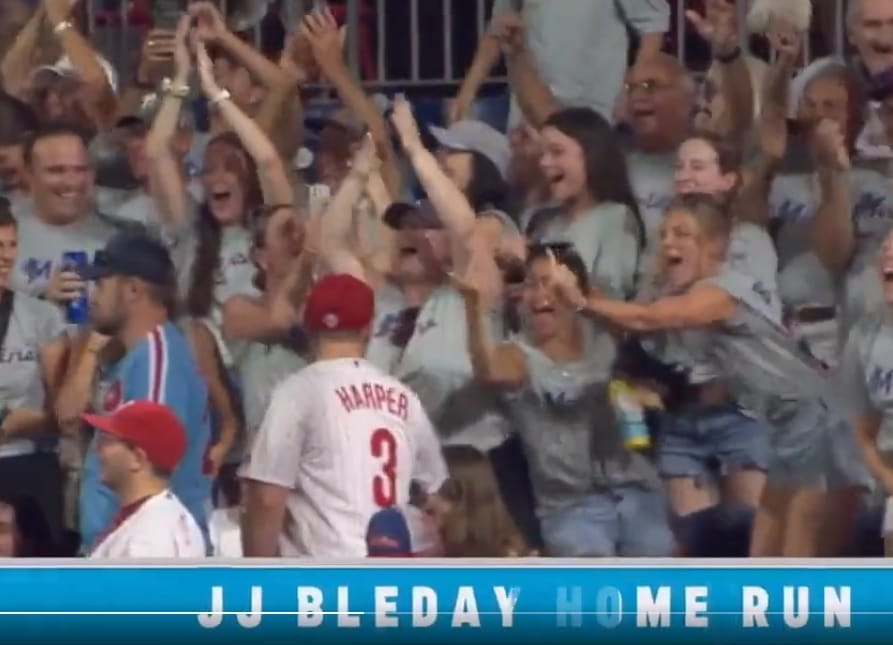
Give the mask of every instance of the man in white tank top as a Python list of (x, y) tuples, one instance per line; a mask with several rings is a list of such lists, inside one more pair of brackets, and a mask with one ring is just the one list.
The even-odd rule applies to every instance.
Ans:
[(168, 479), (186, 451), (187, 443), (185, 430), (176, 415), (168, 406), (148, 401), (137, 401), (124, 404), (112, 416), (84, 415), (84, 420), (99, 432), (97, 447), (102, 480), (118, 496), (120, 508), (112, 523), (99, 538), (89, 557), (94, 558), (200, 558), (206, 555), (205, 539), (195, 520), (185, 507), (168, 488)]
[(366, 534), (370, 519), (382, 509), (405, 506), (409, 502), (411, 482), (416, 482), (426, 494), (435, 494), (448, 476), (436, 434), (415, 393), (364, 359), (374, 308), (374, 293), (365, 283), (349, 275), (329, 275), (317, 283), (307, 300), (304, 313), (305, 328), (316, 338), (316, 361), (280, 383), (273, 396), (241, 475), (247, 480), (242, 531), (245, 557), (308, 556), (319, 558), (363, 558), (367, 556)]

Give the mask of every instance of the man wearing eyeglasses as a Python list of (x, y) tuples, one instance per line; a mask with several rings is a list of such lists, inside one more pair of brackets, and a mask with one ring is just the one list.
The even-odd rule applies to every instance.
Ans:
[[(206, 505), (210, 498), (211, 481), (205, 474), (205, 459), (211, 438), (208, 411), (208, 393), (187, 340), (172, 321), (176, 290), (175, 270), (168, 251), (163, 244), (144, 232), (130, 232), (117, 234), (83, 272), (82, 279), (97, 282), (90, 300), (90, 320), (96, 333), (112, 338), (125, 348), (125, 355), (102, 375), (107, 387), (99, 414), (111, 415), (122, 405), (133, 400), (145, 400), (170, 406), (185, 428), (187, 446), (184, 456), (170, 476), (170, 488), (192, 514), (207, 539)], [(113, 492), (101, 482), (94, 436), (83, 467), (80, 497), (80, 524), (82, 544), (88, 548), (94, 545), (102, 530), (110, 524), (119, 506)], [(97, 373), (98, 355), (89, 345), (76, 370)]]

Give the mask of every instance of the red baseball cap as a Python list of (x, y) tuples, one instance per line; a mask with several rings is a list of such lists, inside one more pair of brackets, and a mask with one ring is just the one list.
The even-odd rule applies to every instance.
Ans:
[(124, 404), (111, 415), (105, 416), (87, 414), (83, 415), (84, 421), (98, 430), (127, 442), (144, 451), (152, 464), (172, 473), (185, 454), (187, 446), (186, 433), (183, 425), (170, 407), (150, 401), (132, 401)]
[(374, 311), (374, 294), (370, 287), (364, 282), (348, 274), (332, 274), (321, 279), (314, 286), (306, 302), (304, 313), (304, 324), (308, 331), (319, 332), (359, 331), (370, 325)]

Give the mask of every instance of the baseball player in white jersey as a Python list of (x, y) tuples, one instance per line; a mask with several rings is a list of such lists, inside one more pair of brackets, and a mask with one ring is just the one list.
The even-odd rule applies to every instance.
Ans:
[(85, 421), (98, 431), (97, 449), (102, 481), (118, 495), (120, 507), (112, 523), (99, 538), (89, 557), (109, 559), (144, 558), (200, 558), (206, 555), (205, 541), (197, 522), (186, 508), (168, 488), (168, 479), (185, 453), (187, 446), (186, 433), (180, 421), (168, 406), (148, 401), (126, 403), (110, 416), (84, 415)]
[(304, 326), (316, 339), (316, 361), (282, 382), (276, 389), (242, 472), (247, 484), (242, 531), (245, 556), (309, 556), (323, 558), (354, 558), (367, 556), (366, 533), (370, 518), (379, 510), (408, 503), (412, 481), (428, 493), (436, 493), (448, 475), (435, 432), (415, 393), (364, 359), (374, 307), (374, 294), (364, 282), (344, 274), (327, 276), (318, 282), (307, 299), (304, 314)]

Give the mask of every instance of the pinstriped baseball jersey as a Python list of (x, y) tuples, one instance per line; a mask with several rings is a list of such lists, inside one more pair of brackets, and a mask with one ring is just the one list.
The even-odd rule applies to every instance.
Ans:
[(380, 509), (408, 504), (411, 482), (418, 482), (426, 493), (438, 490), (448, 475), (435, 432), (416, 395), (411, 390), (364, 359), (347, 358), (315, 362), (281, 383), (276, 389), (242, 472), (242, 477), (288, 489), (287, 517), (280, 541), (281, 555), (343, 558), (367, 556), (366, 533), (370, 517)]

